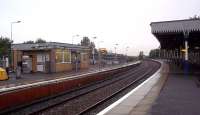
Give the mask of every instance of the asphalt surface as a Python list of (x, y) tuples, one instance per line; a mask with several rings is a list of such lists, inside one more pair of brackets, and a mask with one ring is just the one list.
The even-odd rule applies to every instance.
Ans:
[(186, 75), (182, 72), (175, 73), (173, 70), (171, 74), (169, 74), (169, 75), (165, 85), (159, 96), (153, 104), (152, 108), (151, 109), (148, 114), (149, 115), (200, 115), (200, 87), (198, 87), (196, 80), (198, 75), (194, 76), (195, 75)]

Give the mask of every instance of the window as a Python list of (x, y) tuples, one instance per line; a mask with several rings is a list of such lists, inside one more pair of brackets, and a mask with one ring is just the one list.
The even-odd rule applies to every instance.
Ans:
[(58, 49), (57, 51), (56, 49), (56, 63), (71, 63), (71, 52), (70, 51), (65, 49), (65, 50)]
[(62, 53), (63, 52), (56, 52), (56, 61), (57, 63), (61, 63), (62, 61), (62, 56), (63, 58)]
[(81, 57), (82, 59), (80, 60), (84, 61), (87, 61), (87, 55), (88, 57), (87, 53), (81, 53)]
[(64, 51), (64, 62), (71, 62), (71, 53), (68, 51)]

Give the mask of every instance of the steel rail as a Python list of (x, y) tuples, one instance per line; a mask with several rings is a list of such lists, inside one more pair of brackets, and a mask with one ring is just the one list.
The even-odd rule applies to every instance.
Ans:
[(154, 69), (158, 69), (156, 67), (154, 68), (152, 68), (139, 77), (135, 80), (129, 84), (128, 84), (124, 87), (120, 89), (116, 92), (109, 96), (108, 96), (102, 100), (97, 102), (97, 103), (94, 104), (90, 106), (77, 114), (79, 115), (83, 115), (87, 113), (98, 106), (114, 97), (120, 93), (133, 85), (137, 83), (143, 79), (149, 74), (154, 71), (156, 70)]
[[(131, 75), (134, 76), (133, 74), (135, 74), (135, 76), (138, 76), (139, 73), (143, 72), (144, 69), (146, 69), (146, 67), (140, 68), (140, 71), (137, 70), (137, 71), (131, 72), (125, 75), (127, 77), (127, 79), (131, 78)], [(107, 87), (108, 85), (104, 85), (103, 87), (99, 87), (100, 88), (94, 89), (94, 90), (88, 92), (82, 95), (81, 95), (74, 97), (75, 100), (77, 98), (82, 96), (88, 94), (96, 90), (97, 90), (104, 87)], [(152, 69), (151, 67), (150, 70), (147, 71), (147, 72), (145, 72), (146, 73), (139, 76), (146, 76), (147, 74), (150, 74), (151, 72), (154, 71), (156, 68), (154, 68)], [(86, 111), (87, 112), (87, 110), (83, 110), (83, 113), (84, 113), (84, 111)], [(141, 77), (140, 79), (144, 78), (144, 77)], [(79, 113), (79, 114), (82, 114), (82, 112)], [(72, 101), (72, 99), (68, 101)], [(111, 85), (112, 83), (108, 84)], [(127, 77), (127, 76), (130, 76), (130, 77)], [(137, 79), (139, 79), (138, 77)], [(37, 112), (36, 114), (38, 114)], [(138, 81), (138, 80), (137, 80)], [(135, 82), (136, 82), (136, 81)], [(114, 83), (114, 82), (113, 83)], [(68, 103), (68, 102), (67, 102)], [(62, 104), (62, 103), (61, 103)], [(59, 105), (59, 104), (58, 104)], [(96, 105), (96, 104), (95, 104)], [(97, 104), (98, 105), (98, 104)], [(90, 107), (89, 107), (90, 108)], [(48, 109), (47, 109), (48, 110)], [(39, 112), (40, 113), (40, 112)]]
[[(65, 98), (63, 101), (57, 102), (56, 103), (51, 105), (49, 103), (47, 108), (46, 106), (44, 109), (40, 108), (40, 110), (32, 113), (30, 114), (36, 114), (40, 112), (56, 106), (59, 105), (60, 105), (69, 101), (77, 98), (90, 93), (96, 91), (94, 90), (98, 90), (104, 87), (106, 87), (111, 84), (118, 82), (121, 80), (123, 80), (125, 78), (129, 75), (134, 74), (132, 73), (137, 74), (138, 72), (139, 74), (138, 69), (145, 69), (143, 68), (137, 68), (137, 69), (133, 71), (133, 69), (129, 70), (129, 71), (128, 75), (126, 74), (127, 75), (122, 76), (124, 75), (118, 75), (116, 76), (121, 76), (123, 77), (121, 77), (114, 79), (109, 79), (103, 80), (99, 82), (97, 82), (94, 84), (89, 85), (89, 86), (78, 89), (77, 90), (83, 89), (84, 91), (84, 88), (88, 88), (93, 87), (95, 88), (88, 89), (88, 90), (77, 95), (73, 95), (73, 96), (69, 98)], [(104, 83), (102, 82), (106, 82), (108, 83), (100, 84), (98, 83)], [(94, 85), (98, 85), (100, 86), (95, 86)], [(125, 73), (123, 72), (124, 73), (119, 73), (121, 74)]]

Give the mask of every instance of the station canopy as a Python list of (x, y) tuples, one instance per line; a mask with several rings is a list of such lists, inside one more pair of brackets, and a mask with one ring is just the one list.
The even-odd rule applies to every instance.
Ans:
[(177, 49), (184, 48), (184, 43), (186, 39), (188, 41), (189, 49), (190, 50), (200, 50), (200, 19), (187, 19), (185, 20), (179, 20), (169, 21), (157, 22), (153, 22), (150, 24), (152, 33), (158, 40), (160, 42), (161, 48), (162, 49), (172, 50)]

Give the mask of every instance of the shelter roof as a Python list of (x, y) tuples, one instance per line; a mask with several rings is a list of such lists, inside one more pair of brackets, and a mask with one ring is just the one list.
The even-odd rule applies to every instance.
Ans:
[(160, 33), (179, 33), (184, 31), (185, 33), (185, 31), (189, 32), (200, 31), (200, 19), (186, 19), (184, 20), (179, 20), (167, 21), (157, 22), (153, 22), (150, 24), (152, 28), (152, 32), (153, 34)]
[(66, 49), (79, 50), (87, 50), (90, 48), (83, 46), (77, 45), (65, 43), (53, 42), (48, 42), (44, 43), (39, 43), (27, 44), (23, 43), (17, 44), (12, 44), (12, 49), (19, 50), (45, 50), (57, 48), (65, 49), (66, 47)]

